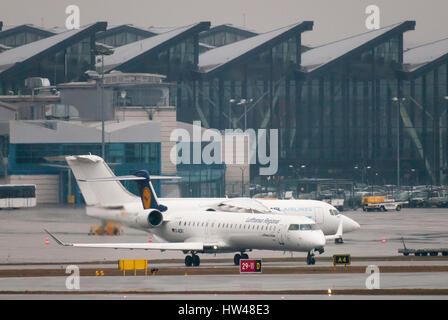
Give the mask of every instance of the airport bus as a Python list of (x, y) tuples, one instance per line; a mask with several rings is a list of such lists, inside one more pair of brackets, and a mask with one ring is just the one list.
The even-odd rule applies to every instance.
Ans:
[(36, 206), (36, 185), (0, 185), (0, 208), (17, 208), (32, 207)]

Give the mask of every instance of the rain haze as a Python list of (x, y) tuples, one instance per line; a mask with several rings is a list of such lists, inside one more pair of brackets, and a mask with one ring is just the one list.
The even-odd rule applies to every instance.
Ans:
[(367, 31), (365, 23), (368, 16), (365, 12), (367, 6), (376, 4), (380, 9), (380, 23), (382, 27), (406, 20), (416, 20), (416, 31), (405, 33), (405, 43), (407, 47), (448, 37), (446, 14), (448, 10), (448, 2), (444, 0), (421, 1), (417, 0), (377, 0), (373, 1), (357, 0), (316, 0), (312, 1), (294, 0), (229, 0), (225, 1), (207, 0), (194, 0), (190, 1), (178, 0), (153, 1), (149, 0), (77, 0), (42, 0), (38, 1), (20, 0), (2, 0), (0, 4), (0, 19), (7, 25), (33, 24), (47, 28), (58, 26), (63, 27), (66, 19), (65, 8), (69, 5), (79, 5), (81, 16), (81, 26), (97, 21), (107, 21), (109, 25), (132, 24), (139, 27), (160, 26), (181, 26), (200, 21), (209, 21), (214, 25), (228, 23), (259, 32), (264, 32), (304, 20), (314, 20), (314, 30), (303, 34), (303, 44), (317, 45)]

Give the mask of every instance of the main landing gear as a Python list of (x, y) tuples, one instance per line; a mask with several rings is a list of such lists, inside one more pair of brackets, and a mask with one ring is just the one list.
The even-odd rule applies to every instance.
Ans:
[(194, 253), (193, 252), (191, 256), (187, 255), (185, 258), (185, 266), (189, 267), (193, 265), (194, 266), (199, 266), (200, 264), (200, 257), (198, 256)]
[(235, 254), (234, 259), (234, 263), (237, 267), (240, 263), (240, 260), (243, 259), (247, 259), (249, 258), (247, 254), (243, 252), (240, 253), (242, 254)]
[(336, 238), (334, 241), (335, 244), (343, 244), (344, 243), (343, 238)]
[(309, 253), (308, 251), (307, 258), (307, 265), (314, 265), (315, 263), (314, 253), (311, 250)]

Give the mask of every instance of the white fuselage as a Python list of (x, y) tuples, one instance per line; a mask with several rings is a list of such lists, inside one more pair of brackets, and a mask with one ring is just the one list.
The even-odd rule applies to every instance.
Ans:
[[(255, 199), (271, 210), (273, 214), (282, 214), (286, 215), (307, 217), (315, 221), (318, 227), (322, 230), (325, 235), (332, 235), (336, 233), (341, 220), (342, 220), (344, 234), (358, 230), (360, 226), (356, 221), (344, 215), (340, 214), (338, 210), (329, 204), (322, 201), (312, 200), (275, 200)], [(225, 198), (162, 198), (161, 201), (168, 206), (169, 209), (186, 208), (201, 208), (205, 210), (207, 207), (225, 201), (230, 200)]]
[(160, 226), (151, 228), (142, 226), (140, 222), (144, 220), (150, 210), (144, 210), (132, 204), (122, 209), (114, 210), (95, 207), (87, 207), (87, 214), (98, 218), (116, 221), (130, 227), (150, 232), (167, 242), (201, 242), (205, 244), (203, 253), (233, 252), (254, 249), (307, 252), (316, 248), (322, 248), (325, 244), (325, 237), (322, 231), (314, 227), (313, 230), (288, 230), (291, 225), (315, 225), (313, 221), (305, 217), (300, 217), (283, 215), (253, 214), (226, 212), (213, 212), (194, 210), (173, 210), (168, 213), (164, 213), (164, 221)]

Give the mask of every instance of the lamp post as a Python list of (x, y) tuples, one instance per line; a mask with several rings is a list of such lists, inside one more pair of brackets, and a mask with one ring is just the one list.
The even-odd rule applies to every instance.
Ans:
[(248, 130), (247, 129), (247, 105), (253, 102), (253, 101), (252, 97), (251, 99), (241, 99), (239, 103), (236, 105), (243, 105), (244, 107), (244, 131)]
[[(363, 168), (364, 175), (366, 176), (367, 181), (367, 185), (369, 185), (371, 181), (370, 180), (369, 178), (371, 177), (367, 174), (367, 170), (370, 170), (371, 168), (371, 166), (365, 166), (367, 167)], [(362, 180), (364, 181), (364, 177)]]
[(401, 112), (400, 111), (401, 107), (401, 103), (405, 101), (407, 99), (403, 98), (394, 97), (392, 100), (393, 102), (397, 102), (398, 106), (397, 107), (397, 187), (401, 186), (400, 185), (400, 116)]
[(244, 173), (246, 169), (246, 167), (242, 167), (244, 166), (240, 167), (241, 172), (241, 176), (242, 180), (241, 185), (242, 190), (241, 191), (241, 195), (243, 198), (245, 193), (244, 190)]
[(229, 129), (233, 129), (232, 122), (232, 104), (235, 103), (235, 99), (229, 99)]
[(123, 89), (120, 93), (120, 96), (122, 100), (123, 116), (123, 121), (125, 121), (125, 108), (124, 108), (126, 103), (125, 98), (126, 100), (127, 92), (124, 90)]
[(105, 159), (105, 120), (104, 113), (105, 115), (104, 106), (104, 57), (107, 55), (112, 55), (114, 52), (114, 48), (110, 46), (103, 44), (95, 44), (94, 55), (101, 55), (101, 78), (96, 71), (91, 72), (92, 71), (87, 71), (86, 73), (90, 72), (89, 77), (91, 73), (92, 74), (96, 73), (96, 77), (101, 83), (100, 87), (101, 89), (101, 111), (102, 133), (102, 137), (101, 148), (102, 158)]

